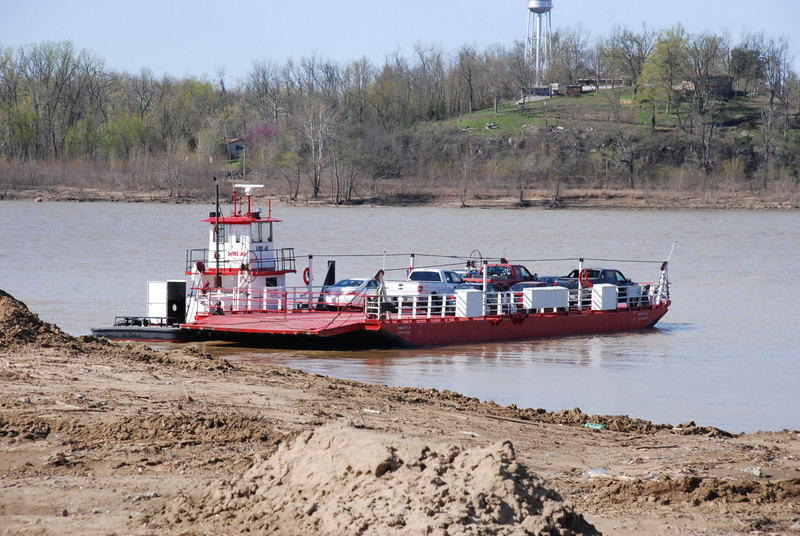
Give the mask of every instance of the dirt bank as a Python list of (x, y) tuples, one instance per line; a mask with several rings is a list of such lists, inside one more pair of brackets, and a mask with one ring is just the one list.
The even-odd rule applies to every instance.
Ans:
[[(738, 192), (685, 192), (670, 190), (659, 191), (578, 189), (563, 191), (555, 202), (552, 192), (532, 190), (526, 194), (524, 201), (520, 202), (518, 195), (510, 196), (501, 192), (474, 193), (466, 198), (447, 192), (435, 192), (415, 194), (387, 194), (375, 198), (358, 200), (354, 204), (368, 206), (438, 206), (510, 209), (536, 208), (545, 209), (646, 210), (724, 210), (735, 209), (758, 210), (800, 210), (800, 194), (793, 192), (767, 194), (744, 191)], [(58, 187), (8, 191), (4, 195), (5, 199), (90, 202), (103, 201), (187, 204), (194, 203), (210, 203), (212, 199), (209, 193), (182, 192), (180, 197), (174, 197), (164, 190), (148, 191), (119, 191), (90, 188)], [(294, 201), (277, 196), (282, 205), (333, 205), (332, 198), (302, 199)]]
[[(501, 406), (445, 391), (378, 386), (333, 379), (269, 365), (235, 365), (194, 351), (156, 352), (143, 347), (111, 344), (90, 337), (74, 338), (45, 323), (7, 294), (0, 295), (0, 534), (391, 534), (769, 534), (800, 534), (800, 433), (790, 431), (736, 435), (687, 423), (677, 428), (622, 416), (587, 416), (577, 409), (557, 412)], [(585, 423), (604, 424), (604, 428), (586, 428)]]

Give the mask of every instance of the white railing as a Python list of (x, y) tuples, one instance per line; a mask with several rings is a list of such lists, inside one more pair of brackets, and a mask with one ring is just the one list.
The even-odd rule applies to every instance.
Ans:
[[(289, 313), (323, 311), (362, 310), (367, 318), (419, 319), (457, 317), (457, 295), (401, 296), (383, 297), (372, 295), (337, 294), (324, 287), (271, 287), (235, 289), (192, 287), (190, 295), (190, 313), (200, 317), (218, 314), (265, 313)], [(478, 312), (478, 316), (493, 316), (520, 313), (553, 312), (592, 309), (592, 287), (579, 289), (569, 289), (568, 306), (549, 310), (526, 309), (523, 305), (523, 293), (506, 291), (481, 293), (481, 305)], [(652, 283), (617, 288), (617, 308), (647, 307), (660, 304), (669, 299), (668, 291), (663, 283)]]
[(286, 313), (297, 311), (305, 311), (321, 309), (324, 304), (322, 288), (310, 290), (306, 287), (272, 287), (250, 288), (205, 288), (200, 287), (192, 289), (196, 304), (196, 315), (200, 317), (219, 314), (232, 314), (262, 312)]

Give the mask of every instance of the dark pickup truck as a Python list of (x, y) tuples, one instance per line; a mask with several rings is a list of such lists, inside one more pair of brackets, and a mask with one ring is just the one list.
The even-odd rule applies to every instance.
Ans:
[[(619, 270), (603, 268), (588, 268), (584, 269), (586, 273), (583, 286), (589, 286), (597, 284), (610, 284), (618, 286), (631, 286), (636, 284), (622, 274)], [(576, 269), (565, 276), (546, 276), (539, 279), (551, 286), (561, 286), (567, 288), (578, 288), (580, 271)]]
[[(538, 280), (538, 276), (529, 272), (526, 267), (521, 265), (505, 264), (485, 264), (487, 279), (487, 283), (496, 285), (506, 290), (516, 283), (527, 281), (534, 281)], [(472, 283), (483, 283), (483, 274), (481, 270), (476, 276), (465, 278), (465, 282)]]

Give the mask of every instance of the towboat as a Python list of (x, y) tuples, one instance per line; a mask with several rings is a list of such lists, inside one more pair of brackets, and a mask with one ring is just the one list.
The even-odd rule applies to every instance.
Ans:
[[(520, 291), (488, 292), (487, 287), (459, 289), (450, 296), (387, 296), (381, 284), (357, 301), (364, 307), (331, 308), (326, 301), (334, 281), (332, 260), (322, 286), (316, 284), (312, 255), (300, 275), (293, 248), (276, 248), (274, 232), (279, 220), (273, 216), (271, 204), (265, 214), (251, 206), (253, 192), (263, 185), (235, 184), (232, 211), (224, 216), (217, 201), (216, 210), (202, 221), (210, 226), (207, 248), (187, 250), (184, 279), (148, 283), (148, 315), (117, 317), (113, 327), (91, 328), (94, 335), (116, 340), (170, 341), (223, 340), (264, 347), (343, 348), (402, 347), (505, 341), (650, 329), (667, 313), (670, 303), (667, 262), (662, 262), (658, 282), (619, 287), (608, 284), (585, 284), (583, 278), (576, 289), (557, 286), (529, 286)], [(302, 285), (290, 286), (286, 276), (302, 279)], [(373, 277), (382, 284), (384, 273), (379, 269)]]

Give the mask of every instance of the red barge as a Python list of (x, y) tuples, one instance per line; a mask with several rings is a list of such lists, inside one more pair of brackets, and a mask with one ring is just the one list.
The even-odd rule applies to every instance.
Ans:
[[(387, 297), (380, 286), (358, 301), (359, 307), (331, 309), (322, 298), (332, 282), (328, 276), (324, 285), (315, 285), (312, 255), (302, 273), (302, 286), (287, 286), (287, 275), (299, 276), (293, 248), (275, 248), (273, 230), (280, 221), (272, 216), (271, 205), (265, 215), (251, 207), (252, 191), (261, 185), (234, 185), (245, 190), (243, 197), (234, 191), (232, 212), (224, 217), (219, 208), (203, 221), (210, 224), (208, 248), (187, 251), (185, 281), (149, 282), (147, 317), (117, 317), (114, 327), (92, 328), (93, 334), (119, 340), (172, 340), (179, 341), (217, 339), (268, 347), (344, 348), (403, 347), (505, 341), (618, 332), (651, 328), (667, 313), (670, 303), (666, 261), (661, 266), (659, 282), (619, 287), (612, 285), (579, 286), (576, 290), (559, 287), (529, 287), (520, 292), (490, 292), (466, 288), (434, 300), (432, 296)], [(378, 271), (375, 278), (382, 281), (383, 271)]]

